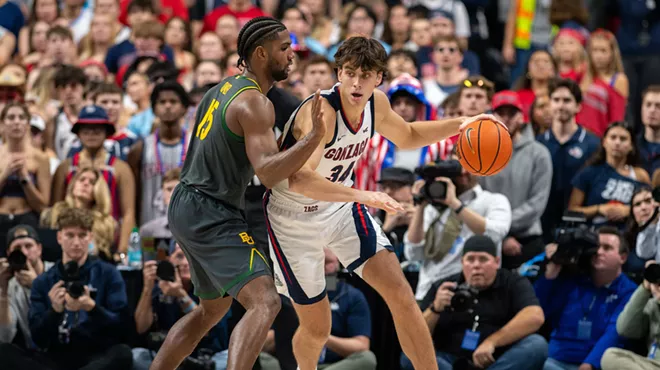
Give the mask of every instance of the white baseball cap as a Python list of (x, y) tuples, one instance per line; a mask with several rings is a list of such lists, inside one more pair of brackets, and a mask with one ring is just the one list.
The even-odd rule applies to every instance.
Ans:
[(36, 128), (41, 131), (44, 131), (45, 129), (45, 122), (40, 116), (36, 115), (32, 115), (30, 119), (30, 125), (35, 128)]

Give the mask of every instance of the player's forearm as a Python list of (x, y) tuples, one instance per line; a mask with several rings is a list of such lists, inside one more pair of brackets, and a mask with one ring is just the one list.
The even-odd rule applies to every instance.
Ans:
[(424, 147), (438, 142), (458, 134), (460, 125), (461, 125), (464, 119), (462, 118), (453, 118), (449, 119), (434, 121), (418, 121), (410, 123), (410, 135), (401, 145), (397, 144), (400, 149), (412, 149)]
[(255, 169), (255, 172), (264, 186), (271, 188), (280, 182), (292, 176), (303, 166), (318, 147), (324, 136), (311, 132), (289, 149), (277, 153), (264, 158), (262, 165)]
[(320, 201), (333, 202), (353, 202), (358, 201), (361, 191), (356, 189), (332, 182), (324, 178), (314, 171), (304, 169), (292, 175), (289, 179), (289, 189), (306, 197)]
[(528, 306), (523, 309), (514, 316), (507, 324), (487, 338), (496, 347), (502, 347), (507, 346), (522, 339), (523, 338), (536, 332), (543, 324), (545, 319), (543, 311), (540, 306)]
[(364, 337), (343, 338), (331, 335), (330, 335), (326, 344), (327, 348), (336, 353), (342, 357), (345, 358), (355, 353), (365, 351), (369, 349), (369, 340)]

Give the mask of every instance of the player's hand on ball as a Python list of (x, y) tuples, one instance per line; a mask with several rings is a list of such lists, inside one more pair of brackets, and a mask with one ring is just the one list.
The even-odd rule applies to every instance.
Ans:
[(469, 124), (476, 121), (485, 120), (491, 120), (496, 123), (500, 125), (505, 129), (508, 131), (508, 128), (498, 119), (493, 115), (491, 114), (480, 114), (478, 115), (464, 118), (462, 123), (459, 128), (459, 132), (462, 133)]
[(393, 214), (405, 211), (404, 207), (399, 203), (386, 194), (381, 192), (375, 192), (365, 191), (359, 202), (368, 206), (384, 210), (389, 214)]
[(327, 129), (326, 124), (324, 118), (323, 99), (320, 94), (320, 90), (317, 89), (314, 95), (312, 102), (312, 112), (313, 132), (314, 132), (324, 138)]

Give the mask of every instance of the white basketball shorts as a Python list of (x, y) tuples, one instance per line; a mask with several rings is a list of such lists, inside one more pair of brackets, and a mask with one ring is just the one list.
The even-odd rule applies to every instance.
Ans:
[(355, 203), (338, 204), (326, 210), (304, 212), (305, 206), (277, 202), (268, 191), (264, 199), (264, 206), (269, 237), (270, 254), (272, 259), (275, 284), (279, 293), (291, 298), (296, 304), (314, 304), (326, 296), (325, 273), (324, 269), (325, 261), (324, 247), (328, 247), (336, 255), (343, 266), (362, 277), (362, 270), (366, 261), (382, 249), (392, 250), (390, 243), (378, 224), (374, 221), (364, 205)]

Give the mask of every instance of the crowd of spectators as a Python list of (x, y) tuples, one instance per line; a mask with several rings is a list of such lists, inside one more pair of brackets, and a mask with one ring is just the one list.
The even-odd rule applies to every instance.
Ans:
[[(660, 174), (660, 33), (660, 4), (649, 0), (0, 0), (0, 363), (7, 369), (147, 369), (169, 327), (197, 306), (187, 260), (169, 231), (166, 211), (190, 142), (196, 107), (206, 91), (224, 78), (241, 73), (236, 52), (238, 31), (249, 19), (268, 14), (280, 19), (289, 30), (296, 56), (289, 76), (267, 93), (275, 107), (277, 136), (297, 104), (318, 89), (331, 89), (337, 81), (333, 55), (346, 38), (365, 35), (379, 40), (388, 53), (388, 72), (380, 89), (386, 93), (395, 111), (408, 122), (492, 113), (506, 125), (514, 142), (510, 163), (495, 176), (479, 177), (457, 168), (456, 136), (420, 149), (403, 150), (376, 133), (355, 168), (354, 187), (387, 192), (406, 209), (394, 215), (370, 209), (378, 219), (413, 286), (436, 347), (439, 369), (659, 369), (656, 351), (660, 337), (660, 273), (655, 280), (643, 273), (660, 261), (660, 225), (658, 217)], [(370, 291), (350, 285), (335, 256), (326, 250), (326, 275), (332, 310), (332, 333), (319, 360), (319, 369), (411, 369), (410, 361), (397, 353), (394, 363), (373, 347), (372, 324), (383, 317)], [(229, 335), (243, 313), (237, 303), (201, 342), (183, 366), (190, 368), (204, 362), (226, 369)], [(282, 349), (297, 324), (283, 297), (283, 309), (254, 368), (295, 370), (290, 349)], [(256, 176), (246, 193), (246, 215), (256, 242), (263, 249), (268, 244), (261, 200), (265, 189)], [(566, 244), (557, 243), (561, 228), (589, 225), (580, 242), (592, 246), (582, 264), (559, 263)], [(127, 265), (127, 253), (135, 227), (143, 239), (166, 245), (137, 272)], [(426, 199), (418, 169), (431, 163), (445, 167), (446, 198)], [(168, 280), (157, 271), (164, 260), (176, 267)], [(469, 307), (458, 308), (461, 296)]]

